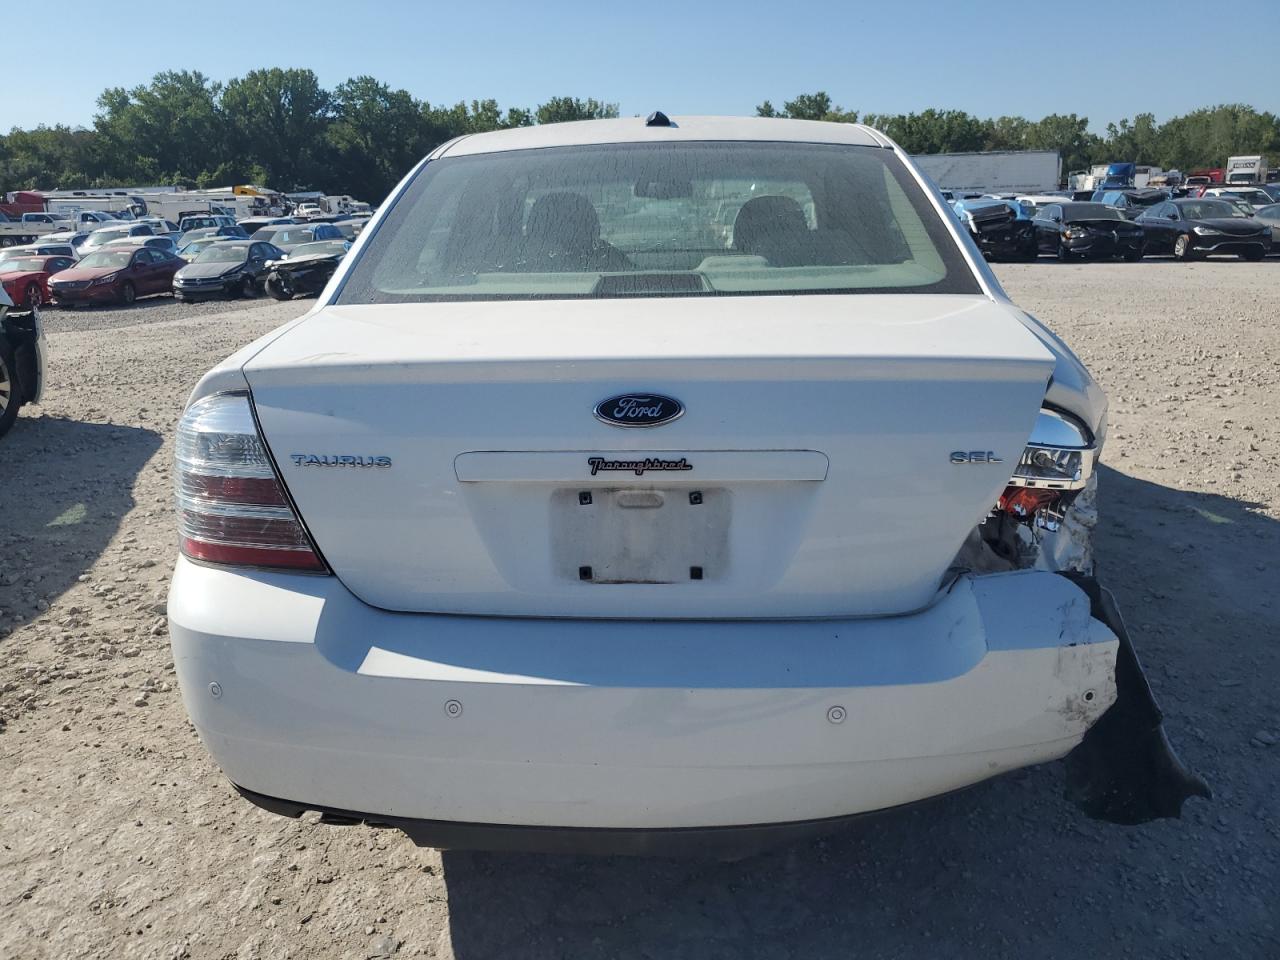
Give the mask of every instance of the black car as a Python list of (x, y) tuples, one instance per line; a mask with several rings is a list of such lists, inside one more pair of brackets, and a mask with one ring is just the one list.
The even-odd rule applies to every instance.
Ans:
[(275, 299), (287, 300), (299, 294), (316, 295), (324, 288), (352, 245), (344, 239), (313, 242), (297, 246), (286, 258), (271, 263), (265, 284), (266, 291)]
[(1147, 210), (1136, 220), (1146, 231), (1148, 253), (1170, 253), (1182, 260), (1196, 259), (1213, 254), (1233, 254), (1248, 260), (1261, 260), (1269, 252), (1272, 241), (1272, 229), (1267, 223), (1246, 215), (1231, 203), (1217, 198), (1168, 200)]
[(282, 257), (284, 253), (270, 243), (249, 241), (225, 240), (212, 244), (197, 255), (195, 259), (177, 271), (172, 282), (175, 299), (187, 301), (223, 296), (228, 297), (256, 295), (264, 286), (268, 262)]
[(1275, 235), (1280, 229), (1280, 203), (1255, 208), (1254, 221), (1272, 228), (1273, 240), (1271, 251), (1272, 255), (1280, 253), (1280, 246), (1275, 243), (1274, 239)]
[(1128, 261), (1136, 261), (1143, 257), (1145, 239), (1143, 226), (1127, 220), (1116, 207), (1094, 202), (1070, 202), (1048, 205), (1041, 209), (1034, 221), (1039, 251), (1056, 254), (1060, 260), (1113, 258), (1120, 257)]
[(985, 258), (992, 261), (1034, 261), (1038, 255), (1035, 226), (1031, 220), (1019, 215), (1013, 201), (993, 200), (967, 200), (957, 202), (956, 209)]

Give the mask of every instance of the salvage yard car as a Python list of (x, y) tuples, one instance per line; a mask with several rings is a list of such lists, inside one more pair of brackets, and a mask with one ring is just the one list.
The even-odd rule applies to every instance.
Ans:
[(43, 391), (44, 359), (43, 336), (38, 306), (26, 305), (18, 309), (4, 288), (0, 286), (0, 438), (10, 430), (22, 405), (39, 402)]
[(1133, 220), (1150, 207), (1169, 199), (1170, 194), (1167, 190), (1151, 188), (1137, 188), (1099, 191), (1094, 194), (1093, 200), (1114, 207), (1127, 219)]
[(1070, 202), (1047, 205), (1039, 211), (1035, 219), (1038, 247), (1041, 252), (1055, 254), (1059, 260), (1111, 258), (1120, 257), (1129, 261), (1140, 260), (1143, 255), (1145, 240), (1143, 227), (1126, 219), (1116, 207), (1096, 202)]
[[(227, 358), (199, 382), (178, 425), (174, 468), (181, 549), (166, 609), (183, 701), (208, 750), (247, 800), (290, 817), (315, 809), (330, 823), (393, 825), (428, 846), (642, 852), (697, 849), (728, 856), (1067, 755), (1071, 797), (1092, 815), (1130, 822), (1173, 814), (1204, 785), (1177, 765), (1115, 605), (1091, 577), (1097, 461), (1106, 436), (1106, 398), (1082, 365), (1048, 329), (1011, 303), (967, 236), (908, 156), (875, 130), (849, 123), (653, 115), (647, 119), (566, 123), (468, 136), (437, 148), (395, 191), (342, 265), (318, 308)], [(713, 227), (724, 203), (737, 207), (730, 240)]]
[(279, 249), (263, 241), (225, 240), (211, 245), (179, 269), (173, 279), (173, 290), (176, 300), (193, 301), (217, 297), (250, 297), (262, 292), (270, 263), (283, 255)]
[(13, 303), (22, 305), (29, 309), (52, 302), (47, 280), (53, 275), (72, 267), (76, 262), (73, 258), (65, 256), (41, 256), (37, 255), (0, 260), (0, 282)]
[(1210, 197), (1202, 199), (1184, 199), (1165, 201), (1148, 209), (1135, 220), (1144, 229), (1147, 253), (1170, 253), (1181, 260), (1198, 259), (1210, 255), (1227, 254), (1254, 261), (1263, 259), (1270, 250), (1272, 243), (1272, 228), (1268, 223), (1242, 213), (1231, 203)]
[(228, 215), (203, 213), (179, 217), (179, 232), (184, 236), (192, 230), (222, 227), (236, 227), (236, 220)]
[(80, 249), (90, 233), (83, 231), (61, 231), (44, 235), (39, 245), (58, 244), (69, 246), (78, 258)]
[(1280, 245), (1276, 244), (1275, 237), (1280, 228), (1280, 204), (1273, 204), (1258, 208), (1255, 213), (1256, 222), (1272, 228), (1272, 240), (1271, 253), (1280, 253)]
[(293, 218), (289, 217), (251, 217), (237, 221), (238, 225), (250, 236), (260, 229), (266, 226), (293, 224), (298, 222)]
[(283, 225), (262, 227), (252, 235), (252, 239), (271, 243), (287, 253), (296, 247), (321, 240), (344, 240), (343, 234), (335, 225), (325, 223), (302, 225)]
[(167, 235), (160, 236), (142, 236), (122, 238), (110, 241), (98, 249), (113, 249), (125, 247), (133, 248), (146, 247), (155, 250), (159, 250), (170, 256), (177, 256), (176, 245), (171, 237)]
[(1268, 192), (1256, 186), (1215, 186), (1202, 189), (1200, 197), (1205, 199), (1214, 198), (1230, 201), (1234, 203), (1248, 205), (1243, 212), (1251, 213), (1258, 208), (1269, 205), (1275, 201)]
[(12, 247), (0, 249), (0, 265), (3, 265), (6, 261), (33, 256), (63, 256), (76, 259), (75, 247), (71, 243), (57, 242), (38, 242), (29, 245)]
[(140, 296), (170, 292), (174, 275), (184, 261), (161, 250), (110, 246), (90, 253), (72, 267), (60, 273), (48, 282), (55, 304), (68, 305), (103, 303), (131, 304)]
[(352, 243), (344, 239), (319, 241), (300, 245), (285, 259), (276, 259), (267, 264), (265, 287), (267, 293), (277, 300), (288, 300), (298, 295), (317, 295), (323, 290), (350, 248)]
[(1038, 251), (1036, 231), (1032, 220), (1016, 201), (991, 198), (956, 200), (952, 205), (986, 259), (993, 261), (1029, 261), (1037, 259)]
[(176, 255), (187, 263), (192, 262), (202, 251), (215, 244), (223, 242), (231, 242), (239, 238), (226, 237), (214, 235), (191, 241), (180, 246), (176, 251)]
[(180, 247), (200, 240), (218, 237), (234, 239), (248, 239), (249, 235), (241, 225), (221, 226), (196, 228), (183, 233), (179, 240)]
[(119, 239), (157, 235), (154, 229), (150, 224), (134, 223), (101, 228), (92, 231), (82, 245), (80, 251), (82, 255), (87, 255), (113, 241)]

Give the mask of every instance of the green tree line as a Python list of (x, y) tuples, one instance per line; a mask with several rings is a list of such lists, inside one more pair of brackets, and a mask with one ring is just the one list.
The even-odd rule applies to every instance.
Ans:
[(123, 185), (178, 185), (204, 187), (253, 182), (288, 191), (318, 189), (347, 194), (378, 203), (401, 177), (435, 146), (463, 134), (543, 123), (618, 116), (618, 104), (560, 96), (533, 108), (500, 108), (494, 99), (435, 106), (368, 76), (354, 77), (326, 91), (310, 69), (259, 69), (223, 84), (191, 71), (162, 72), (144, 86), (108, 89), (99, 97), (92, 129), (47, 125), (0, 135), (0, 192), (22, 189), (75, 189)]
[(757, 115), (844, 122), (862, 122), (886, 133), (911, 154), (997, 150), (1056, 149), (1062, 154), (1064, 171), (1084, 169), (1095, 163), (1129, 161), (1185, 171), (1223, 166), (1229, 155), (1262, 154), (1280, 161), (1280, 118), (1244, 104), (1227, 104), (1199, 109), (1159, 124), (1150, 112), (1107, 125), (1105, 137), (1089, 132), (1089, 119), (1075, 114), (1052, 114), (1037, 121), (1015, 116), (981, 118), (959, 110), (927, 109), (915, 114), (863, 114), (834, 105), (829, 95), (821, 91), (786, 101), (780, 111), (767, 100), (756, 108)]
[[(191, 71), (162, 72), (145, 85), (104, 90), (92, 127), (41, 126), (0, 135), (0, 191), (37, 188), (70, 189), (139, 184), (205, 186), (255, 182), (286, 190), (321, 189), (379, 202), (404, 173), (435, 146), (462, 134), (545, 123), (618, 116), (617, 103), (559, 96), (533, 108), (500, 107), (494, 99), (435, 105), (367, 76), (354, 77), (327, 91), (311, 70), (269, 68), (221, 83)], [(1185, 170), (1221, 166), (1229, 155), (1260, 153), (1280, 159), (1280, 119), (1242, 103), (1206, 107), (1159, 124), (1149, 112), (1107, 126), (1104, 137), (1090, 132), (1087, 116), (1053, 114), (1035, 121), (1011, 115), (985, 119), (957, 110), (928, 109), (911, 114), (864, 114), (835, 105), (826, 91), (800, 94), (777, 109), (767, 100), (755, 108), (758, 115), (866, 123), (882, 130), (911, 153), (1020, 149), (1058, 149), (1067, 172), (1101, 162), (1125, 160)]]

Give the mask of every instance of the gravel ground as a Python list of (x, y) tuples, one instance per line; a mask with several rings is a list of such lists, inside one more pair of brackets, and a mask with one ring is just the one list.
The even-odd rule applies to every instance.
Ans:
[(735, 864), (460, 854), (418, 850), (397, 833), (273, 818), (237, 799), (198, 743), (178, 699), (162, 614), (174, 543), (170, 480), (172, 426), (196, 377), (229, 351), (307, 309), (308, 302), (180, 305), (162, 299), (119, 310), (49, 312), (49, 385), (44, 406), (27, 410), (0, 447), (0, 958), (449, 957), (674, 957), (1280, 957), (1280, 720), (1276, 573), (1280, 539), (1280, 263), (1025, 265), (998, 269), (1012, 296), (1059, 331), (1084, 358), (1112, 396), (1111, 434), (1101, 478), (1101, 577), (1117, 594), (1183, 757), (1213, 784), (1215, 800), (1189, 802), (1184, 819), (1126, 828), (1086, 821), (1060, 798), (1061, 766), (1035, 767), (820, 841)]

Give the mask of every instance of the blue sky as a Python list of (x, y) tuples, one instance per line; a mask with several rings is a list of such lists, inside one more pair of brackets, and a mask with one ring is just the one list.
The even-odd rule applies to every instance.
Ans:
[(625, 116), (650, 112), (748, 114), (765, 98), (778, 105), (798, 93), (825, 89), (839, 105), (864, 112), (904, 112), (934, 107), (963, 109), (980, 116), (1018, 114), (1034, 119), (1051, 112), (1087, 114), (1096, 132), (1118, 118), (1151, 111), (1161, 120), (1205, 104), (1242, 101), (1280, 113), (1280, 1), (1256, 0), (1242, 18), (1228, 17), (1221, 32), (1206, 24), (1206, 3), (1172, 0), (1117, 8), (1116, 25), (1105, 26), (1107, 4), (995, 0), (886, 0), (839, 2), (641, 2), (411, 2), (407, 0), (211, 0), (198, 4), (152, 4), (132, 9), (95, 0), (66, 0), (43, 15), (58, 39), (37, 47), (67, 53), (39, 82), (6, 82), (0, 90), (0, 130), (43, 123), (89, 124), (102, 88), (142, 84), (161, 69), (195, 69), (222, 80), (261, 66), (311, 67), (327, 87), (364, 72), (434, 103), (493, 97), (503, 106), (530, 106), (559, 94), (616, 101)]

